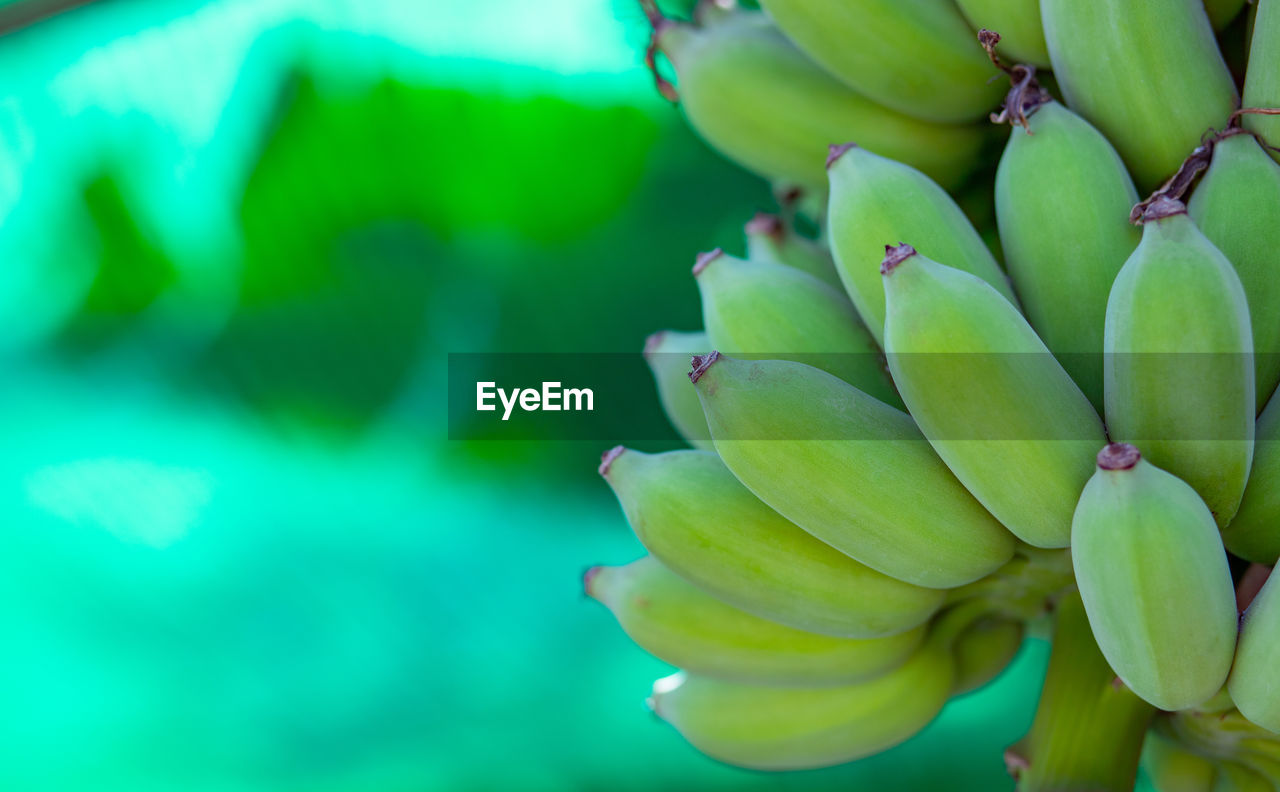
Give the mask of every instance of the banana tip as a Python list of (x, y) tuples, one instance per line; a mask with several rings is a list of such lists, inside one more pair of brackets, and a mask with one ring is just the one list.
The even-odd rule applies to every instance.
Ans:
[(1170, 196), (1162, 195), (1153, 201), (1146, 207), (1141, 216), (1142, 223), (1155, 221), (1178, 215), (1187, 213), (1187, 208), (1183, 202)]
[(724, 255), (723, 249), (719, 248), (718, 248), (698, 254), (692, 272), (696, 278), (709, 264)]
[(898, 266), (903, 262), (912, 256), (916, 255), (917, 251), (910, 245), (903, 242), (896, 246), (890, 245), (885, 246), (886, 254), (880, 266), (880, 271), (882, 275), (888, 275)]
[(830, 169), (837, 160), (850, 150), (858, 147), (856, 143), (852, 142), (841, 144), (831, 144), (825, 164), (826, 169)]
[(647, 336), (645, 340), (642, 354), (645, 359), (651, 358), (661, 346), (666, 336), (666, 331), (658, 331)]
[(595, 598), (592, 584), (603, 569), (601, 565), (594, 565), (585, 570), (582, 577), (582, 586), (584, 595), (591, 598)]
[(601, 476), (607, 477), (609, 473), (611, 465), (626, 449), (623, 445), (618, 445), (605, 452), (602, 456), (598, 471)]
[(692, 369), (689, 373), (689, 377), (692, 383), (696, 384), (707, 370), (720, 358), (720, 352), (713, 350), (705, 355), (693, 355), (691, 361)]
[(784, 227), (782, 219), (778, 215), (759, 212), (745, 224), (744, 229), (745, 233), (750, 236), (766, 236), (774, 238), (779, 238), (783, 235)]
[(1134, 445), (1126, 443), (1112, 443), (1104, 447), (1097, 455), (1097, 465), (1100, 469), (1112, 471), (1128, 470), (1134, 467), (1142, 457), (1139, 451)]

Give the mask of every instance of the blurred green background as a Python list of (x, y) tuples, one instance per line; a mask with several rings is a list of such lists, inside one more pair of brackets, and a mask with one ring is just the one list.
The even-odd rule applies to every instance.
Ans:
[(650, 682), (671, 670), (632, 646), (603, 608), (581, 597), (579, 575), (589, 563), (624, 563), (642, 553), (594, 466), (603, 444), (447, 441), (443, 384), (449, 352), (637, 352), (649, 331), (698, 327), (698, 296), (688, 272), (695, 252), (719, 245), (738, 251), (742, 222), (773, 203), (764, 185), (711, 153), (655, 93), (640, 61), (647, 28), (634, 0), (102, 0), (31, 21), (70, 3), (12, 0), (0, 6), (0, 340), (5, 375), (0, 390), (0, 635), (0, 788), (18, 790), (297, 791), (743, 789), (1008, 790), (1000, 752), (1028, 728), (1048, 648), (1033, 640), (999, 683), (960, 700), (915, 741), (854, 766), (782, 776), (737, 771), (701, 757), (643, 709)]

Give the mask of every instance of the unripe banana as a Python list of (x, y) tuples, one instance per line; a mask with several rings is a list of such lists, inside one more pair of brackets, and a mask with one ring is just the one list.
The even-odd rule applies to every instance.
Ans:
[(910, 417), (813, 367), (786, 361), (749, 361), (723, 357), (715, 352), (695, 360), (694, 379), (717, 451), (733, 474), (769, 506), (819, 539), (880, 572), (920, 586), (948, 589), (986, 576), (1012, 557), (1014, 540), (955, 479), (930, 448)]
[(790, 266), (810, 274), (843, 293), (843, 285), (837, 272), (830, 252), (824, 244), (807, 239), (799, 235), (778, 215), (759, 213), (745, 225), (747, 259)]
[(985, 243), (956, 203), (941, 187), (916, 169), (853, 145), (832, 146), (828, 163), (830, 186), (828, 233), (836, 264), (846, 289), (863, 320), (883, 348), (885, 308), (884, 288), (878, 271), (886, 244), (909, 239), (922, 253), (984, 279), (1010, 301), (1016, 302), (1011, 286)]
[(1023, 642), (1024, 628), (1021, 622), (993, 617), (979, 621), (960, 634), (953, 647), (956, 669), (953, 695), (961, 695), (981, 688), (997, 677), (1009, 664), (1017, 654)]
[(681, 332), (667, 330), (654, 333), (646, 339), (643, 355), (653, 375), (662, 407), (673, 427), (693, 447), (713, 451), (713, 446), (696, 392), (689, 382), (687, 375), (689, 356), (697, 354), (706, 354), (712, 347), (705, 331)]
[(1179, 743), (1153, 729), (1148, 731), (1143, 744), (1141, 765), (1151, 780), (1157, 792), (1213, 792), (1217, 772), (1214, 764), (1210, 760), (1188, 750)]
[[(1280, 108), (1280, 0), (1258, 0), (1249, 52), (1249, 60), (1243, 91), (1243, 106), (1247, 108)], [(1280, 115), (1245, 114), (1241, 117), (1244, 127), (1260, 135), (1265, 142), (1274, 147), (1280, 145)], [(1273, 149), (1272, 157), (1280, 157)]]
[(1027, 114), (1029, 129), (1015, 123), (997, 171), (995, 185), (996, 214), (1006, 262), (1028, 321), (1099, 412), (1103, 409), (1103, 336), (1107, 298), (1116, 275), (1140, 241), (1141, 232), (1127, 221), (1128, 211), (1139, 198), (1124, 165), (1110, 143), (1086, 121), (1052, 99)]
[(1150, 190), (1173, 173), (1210, 127), (1221, 127), (1235, 108), (1238, 98), (1233, 80), (1220, 53), (1201, 0), (1091, 0), (1042, 0), (1041, 10), (1054, 73), (1071, 108), (1086, 118), (1114, 143), (1142, 190)]
[(1253, 723), (1270, 731), (1280, 733), (1280, 676), (1276, 659), (1280, 656), (1280, 576), (1273, 572), (1242, 617), (1239, 642), (1228, 686), (1233, 701), (1240, 712)]
[(1248, 480), (1239, 508), (1231, 522), (1222, 532), (1224, 545), (1234, 554), (1255, 563), (1274, 565), (1280, 557), (1280, 398), (1272, 396), (1256, 425), (1255, 453)]
[(662, 660), (694, 674), (751, 684), (819, 686), (849, 684), (878, 676), (902, 665), (918, 646), (926, 633), (925, 625), (888, 637), (863, 640), (831, 637), (798, 630), (763, 619), (719, 601), (666, 568), (656, 558), (649, 556), (622, 567), (592, 567), (584, 578), (586, 593), (612, 610), (624, 630), (642, 648)]
[(1228, 524), (1238, 508), (1249, 472), (1254, 446), (1255, 388), (1249, 308), (1240, 280), (1231, 264), (1193, 224), (1179, 201), (1161, 197), (1146, 210), (1142, 241), (1116, 278), (1107, 305), (1104, 350), (1107, 427), (1113, 438), (1140, 445), (1147, 460), (1189, 483), (1206, 502), (1220, 527)]
[(639, 540), (668, 568), (721, 600), (757, 616), (802, 630), (840, 637), (873, 638), (902, 633), (926, 621), (942, 604), (944, 593), (912, 585), (870, 569), (817, 540), (769, 508), (738, 482), (715, 454), (697, 451), (678, 451), (651, 455), (618, 447), (606, 454), (600, 470), (616, 493)]
[(1142, 459), (1136, 447), (1126, 444), (1111, 444), (1098, 453), (1098, 469), (1083, 490), (1073, 521), (1071, 550), (1078, 586), (1098, 646), (1117, 675), (1135, 694), (1160, 709), (1176, 710), (1194, 707), (1218, 693), (1230, 669), (1235, 648), (1237, 615), (1231, 575), (1212, 515), (1194, 490), (1180, 479)]
[(762, 0), (761, 4), (787, 36), (817, 62), (860, 93), (888, 107), (924, 119), (949, 122), (971, 121), (981, 117), (998, 98), (999, 91), (991, 85), (992, 67), (974, 43), (974, 34), (954, 4), (935, 0)]
[(941, 458), (975, 497), (1018, 538), (1036, 547), (1066, 547), (1070, 539), (1071, 516), (1081, 487), (1091, 474), (1094, 451), (1106, 441), (1102, 424), (1090, 403), (1013, 305), (983, 280), (920, 255), (908, 244), (890, 249), (882, 268), (887, 307), (885, 347), (891, 372), (910, 413)]
[(1042, 22), (1039, 0), (956, 0), (957, 4), (974, 29), (988, 29), (999, 33), (1002, 53), (1019, 62), (1045, 67), (1051, 64)]
[(1256, 406), (1261, 409), (1280, 382), (1280, 222), (1280, 167), (1249, 134), (1237, 134), (1218, 140), (1214, 145), (1211, 163), (1187, 205), (1188, 213), (1196, 225), (1233, 265), (1246, 294), (1252, 329), (1256, 387)]
[(870, 148), (920, 168), (942, 183), (953, 187), (971, 170), (981, 139), (980, 129), (931, 123), (888, 109), (858, 94), (821, 70), (793, 45), (759, 12), (740, 11), (728, 14), (699, 27), (669, 20), (655, 20), (655, 43), (674, 65), (678, 79), (680, 102), (689, 121), (699, 134), (726, 156), (765, 178), (790, 182), (821, 192), (826, 184), (821, 164), (827, 144), (854, 137)]
[(650, 703), (656, 714), (673, 725), (695, 748), (714, 758), (738, 766), (763, 770), (790, 770), (821, 767), (852, 761), (888, 749), (921, 731), (937, 714), (949, 698), (954, 680), (954, 664), (950, 650), (956, 634), (974, 614), (960, 608), (945, 612), (917, 652), (902, 666), (882, 676), (847, 687), (799, 688), (752, 686), (682, 674), (657, 681)]
[(1277, 787), (1269, 780), (1259, 773), (1242, 764), (1231, 761), (1225, 761), (1218, 764), (1212, 792), (1276, 792)]
[(896, 407), (903, 406), (884, 366), (883, 356), (846, 296), (812, 276), (786, 265), (730, 257), (718, 249), (701, 255), (693, 271), (701, 294), (704, 323), (714, 349), (727, 353), (758, 358), (791, 360), (811, 365), (833, 374), (875, 398)]

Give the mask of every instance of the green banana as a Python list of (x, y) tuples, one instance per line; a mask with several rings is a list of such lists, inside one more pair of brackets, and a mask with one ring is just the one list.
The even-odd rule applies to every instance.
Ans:
[(760, 502), (740, 484), (715, 454), (701, 451), (677, 451), (651, 455), (618, 447), (605, 454), (600, 470), (619, 498), (634, 532), (649, 551), (673, 571), (723, 601), (762, 618), (807, 631), (847, 638), (874, 638), (904, 632), (926, 621), (941, 605), (945, 593), (905, 583), (868, 568), (809, 535)]
[(733, 474), (769, 506), (822, 541), (880, 572), (920, 586), (946, 589), (982, 578), (1011, 558), (1014, 540), (950, 474), (908, 416), (816, 368), (788, 361), (750, 361), (727, 358), (714, 353), (695, 360), (693, 378), (718, 452)]
[(1232, 699), (1241, 714), (1253, 723), (1272, 732), (1280, 733), (1280, 676), (1277, 672), (1277, 658), (1280, 654), (1280, 575), (1273, 573), (1242, 616), (1239, 643), (1228, 684)]
[(812, 365), (834, 375), (881, 401), (896, 407), (903, 407), (884, 365), (883, 356), (845, 295), (810, 275), (785, 265), (738, 259), (716, 250), (701, 255), (693, 271), (702, 297), (703, 318), (713, 348), (726, 353), (757, 358), (792, 360)]
[[(677, 75), (680, 104), (694, 129), (724, 155), (765, 178), (793, 183), (823, 193), (822, 155), (830, 141), (856, 138), (876, 151), (914, 165), (949, 187), (958, 184), (972, 167), (983, 136), (977, 128), (931, 123), (888, 109), (854, 92), (811, 62), (759, 12), (737, 11), (697, 26), (654, 16), (654, 46), (667, 56)], [(668, 95), (675, 96), (669, 85), (659, 78)]]
[(1021, 540), (1036, 547), (1065, 547), (1069, 544), (1071, 516), (1081, 487), (1091, 474), (1094, 451), (1106, 440), (1101, 422), (1088, 400), (1012, 304), (991, 286), (975, 276), (931, 260), (908, 245), (891, 248), (882, 268), (886, 300), (885, 347), (892, 376), (916, 423), (950, 469), (987, 509)]
[(986, 618), (974, 624), (958, 636), (953, 648), (956, 671), (952, 694), (959, 695), (977, 690), (995, 679), (1009, 664), (1017, 654), (1023, 642), (1024, 628), (1021, 622), (1008, 619)]
[[(1243, 88), (1243, 105), (1247, 108), (1280, 108), (1280, 0), (1258, 0), (1249, 50), (1249, 61)], [(1280, 146), (1280, 115), (1245, 114), (1241, 117), (1244, 127), (1256, 133), (1270, 146)], [(1280, 158), (1280, 154), (1273, 149), (1271, 155)]]
[(919, 645), (927, 630), (924, 625), (887, 637), (862, 640), (832, 637), (798, 630), (746, 613), (711, 596), (666, 568), (655, 557), (648, 556), (622, 567), (592, 567), (583, 578), (586, 593), (609, 608), (628, 635), (648, 653), (692, 673), (744, 683), (815, 686), (850, 684), (884, 674), (903, 664)]
[(974, 35), (961, 12), (951, 3), (934, 0), (761, 0), (761, 4), (783, 32), (811, 57), (858, 92), (887, 107), (930, 121), (961, 122), (980, 119), (999, 96), (989, 81), (994, 71), (974, 42)]
[(1147, 733), (1142, 750), (1141, 765), (1151, 779), (1157, 792), (1214, 792), (1217, 770), (1213, 762), (1185, 748), (1177, 742), (1153, 729)]
[(705, 331), (688, 332), (660, 331), (649, 336), (645, 342), (643, 355), (653, 375), (662, 407), (673, 427), (693, 447), (711, 451), (713, 446), (696, 392), (691, 386), (687, 377), (688, 359), (692, 354), (706, 354), (712, 347)]
[(825, 245), (800, 236), (778, 215), (759, 213), (744, 226), (747, 258), (754, 261), (760, 261), (790, 266), (814, 276), (842, 293), (844, 288), (836, 269), (830, 252)]
[(1012, 288), (990, 251), (957, 204), (939, 185), (917, 170), (854, 145), (832, 146), (828, 163), (830, 190), (828, 217), (829, 240), (840, 276), (856, 308), (878, 342), (883, 346), (885, 310), (884, 288), (878, 275), (885, 245), (907, 239), (923, 253), (984, 279), (1010, 301), (1017, 303)]
[(1243, 287), (1232, 265), (1194, 225), (1180, 202), (1162, 196), (1145, 211), (1142, 241), (1116, 277), (1107, 305), (1104, 350), (1107, 425), (1112, 438), (1141, 445), (1147, 460), (1189, 483), (1207, 503), (1219, 526), (1226, 526), (1237, 511), (1249, 473), (1254, 445), (1255, 390), (1249, 308)]
[(1114, 143), (1142, 190), (1149, 190), (1174, 173), (1208, 128), (1223, 126), (1239, 101), (1235, 86), (1220, 52), (1201, 0), (1092, 0), (1041, 0), (1043, 21), (1054, 73), (1070, 107), (1090, 121)]
[(1212, 27), (1216, 31), (1221, 31), (1231, 23), (1243, 9), (1246, 4), (1246, 0), (1203, 0), (1203, 5)]
[(1235, 650), (1237, 616), (1231, 575), (1212, 515), (1191, 486), (1142, 458), (1137, 448), (1128, 444), (1110, 444), (1097, 454), (1098, 469), (1082, 492), (1073, 520), (1071, 549), (1078, 587), (1098, 646), (1121, 680), (1137, 695), (1160, 709), (1175, 710), (1192, 708), (1217, 694), (1227, 677)]
[(1017, 61), (1043, 67), (1051, 65), (1042, 22), (1039, 0), (955, 0), (957, 4), (974, 29), (990, 29), (1001, 35), (1000, 43), (1003, 53)]
[(950, 649), (956, 635), (975, 617), (971, 609), (959, 607), (942, 615), (916, 653), (899, 668), (868, 681), (843, 687), (799, 688), (752, 686), (683, 674), (657, 681), (649, 704), (657, 715), (672, 724), (693, 746), (709, 756), (737, 766), (763, 770), (790, 770), (821, 767), (847, 762), (886, 750), (919, 732), (938, 714), (950, 695), (955, 671)]
[(1015, 123), (996, 172), (995, 197), (998, 227), (1008, 269), (1029, 322), (1099, 412), (1103, 409), (1103, 334), (1107, 298), (1116, 275), (1140, 241), (1141, 233), (1125, 219), (1138, 197), (1130, 176), (1111, 144), (1086, 121), (1057, 102), (1050, 100), (1026, 112), (1027, 127)]
[(1280, 558), (1280, 399), (1273, 395), (1256, 424), (1255, 455), (1241, 502), (1233, 519), (1222, 532), (1224, 545), (1234, 554), (1255, 563), (1274, 565)]
[(1233, 265), (1246, 295), (1252, 328), (1257, 406), (1261, 410), (1280, 382), (1280, 225), (1275, 221), (1280, 214), (1280, 168), (1250, 134), (1236, 134), (1220, 139), (1214, 144), (1211, 163), (1187, 205), (1188, 214), (1202, 232)]
[(1225, 761), (1218, 764), (1216, 777), (1212, 792), (1276, 792), (1277, 787), (1273, 783), (1260, 773), (1243, 764), (1231, 761)]

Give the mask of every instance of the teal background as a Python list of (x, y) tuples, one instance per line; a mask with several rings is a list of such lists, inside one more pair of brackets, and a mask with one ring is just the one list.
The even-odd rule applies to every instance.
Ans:
[(1029, 725), (1048, 648), (1034, 640), (996, 685), (957, 701), (916, 740), (856, 765), (785, 776), (736, 771), (701, 757), (643, 708), (650, 683), (671, 670), (632, 646), (603, 608), (581, 597), (579, 575), (588, 564), (628, 562), (642, 553), (594, 466), (604, 444), (451, 442), (445, 438), (444, 381), (447, 352), (637, 352), (649, 331), (699, 325), (697, 295), (688, 271), (695, 252), (719, 245), (739, 251), (741, 223), (773, 202), (765, 186), (709, 151), (656, 95), (640, 63), (646, 25), (631, 0), (224, 0), (206, 3), (121, 0), (97, 2), (0, 37), (0, 485), (0, 703), (0, 788), (19, 790), (406, 792), (410, 790), (745, 789), (994, 790), (1011, 788), (1000, 755)]

